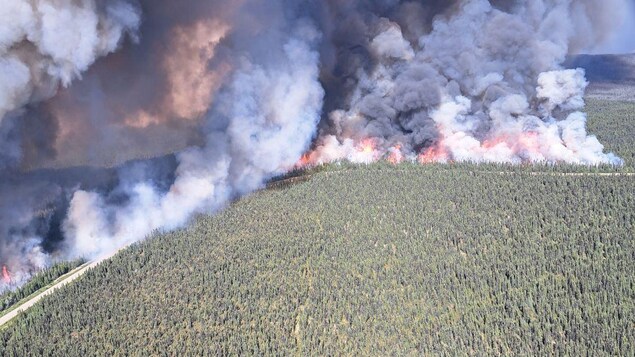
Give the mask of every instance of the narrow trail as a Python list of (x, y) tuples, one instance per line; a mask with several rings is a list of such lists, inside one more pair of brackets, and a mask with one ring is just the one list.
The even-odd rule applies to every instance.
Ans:
[(47, 296), (53, 293), (58, 289), (76, 280), (86, 273), (86, 272), (95, 267), (104, 261), (114, 256), (119, 250), (99, 258), (91, 262), (85, 264), (78, 268), (72, 273), (59, 281), (52, 286), (21, 304), (15, 309), (6, 314), (0, 318), (0, 328), (12, 320), (21, 313), (29, 309), (42, 299)]

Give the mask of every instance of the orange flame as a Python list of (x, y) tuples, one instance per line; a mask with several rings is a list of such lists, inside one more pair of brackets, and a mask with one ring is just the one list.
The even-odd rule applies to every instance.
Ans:
[(2, 278), (4, 283), (7, 284), (11, 283), (11, 278), (10, 274), (6, 265), (3, 265), (2, 268)]
[(515, 135), (505, 135), (505, 134), (483, 141), (481, 147), (484, 149), (491, 149), (502, 144), (511, 149), (516, 154), (521, 152), (536, 153), (540, 153), (540, 144), (539, 135), (534, 132), (525, 132)]
[(369, 138), (362, 140), (358, 148), (359, 151), (366, 154), (371, 154), (376, 151), (375, 150), (375, 143), (374, 139), (370, 138)]
[(419, 155), (418, 159), (419, 163), (423, 164), (427, 164), (437, 162), (443, 162), (449, 160), (449, 154), (443, 144), (439, 143), (427, 149)]
[(311, 158), (311, 153), (305, 153), (296, 164), (295, 167), (296, 168), (304, 168), (312, 165), (313, 163), (312, 159)]
[(392, 148), (391, 147), (390, 152), (387, 159), (392, 164), (396, 165), (400, 163), (404, 160), (404, 156), (401, 150), (403, 148), (402, 147), (399, 143)]
[(505, 136), (498, 136), (500, 137), (491, 138), (483, 141), (481, 145), (482, 149), (491, 149), (501, 144), (507, 144), (509, 138)]

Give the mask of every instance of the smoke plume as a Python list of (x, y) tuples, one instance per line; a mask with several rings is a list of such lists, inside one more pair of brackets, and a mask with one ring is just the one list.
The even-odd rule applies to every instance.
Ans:
[(92, 259), (144, 238), (154, 231), (181, 228), (193, 215), (217, 211), (231, 200), (261, 187), (266, 180), (299, 165), (343, 160), (370, 162), (377, 160), (435, 162), (462, 161), (485, 162), (563, 162), (590, 165), (622, 162), (586, 132), (583, 95), (587, 84), (583, 70), (563, 70), (565, 57), (606, 40), (611, 33), (612, 18), (628, 6), (627, 0), (590, 1), (554, 0), (520, 1), (456, 0), (452, 1), (344, 0), (304, 1), (293, 0), (185, 1), (153, 0), (6, 0), (0, 10), (0, 261), (10, 276), (0, 281), (0, 290), (20, 284), (33, 272), (57, 260), (81, 256)]
[[(569, 53), (588, 46), (587, 41), (602, 40), (609, 18), (598, 7), (601, 3), (562, 1), (501, 2), (492, 4), (485, 0), (460, 1), (452, 5), (452, 10), (434, 18), (429, 31), (418, 37), (408, 33), (408, 24), (398, 19), (379, 18), (370, 20), (366, 49), (375, 64), (370, 70), (359, 70), (351, 75), (355, 84), (348, 94), (347, 106), (328, 113), (329, 125), (322, 129), (314, 150), (304, 160), (310, 162), (324, 162), (343, 159), (359, 162), (373, 161), (383, 157), (399, 160), (407, 158), (424, 162), (454, 160), (459, 161), (519, 163), (525, 161), (565, 162), (583, 164), (620, 163), (615, 155), (603, 153), (603, 146), (585, 131), (585, 115), (579, 111), (584, 107), (583, 96), (587, 83), (581, 70), (562, 70), (560, 65)], [(606, 8), (619, 9), (619, 2), (613, 2)]]

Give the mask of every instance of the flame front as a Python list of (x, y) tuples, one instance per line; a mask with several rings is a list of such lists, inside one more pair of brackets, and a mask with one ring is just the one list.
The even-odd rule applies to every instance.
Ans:
[(402, 147), (399, 143), (389, 150), (389, 152), (387, 160), (391, 163), (395, 165), (399, 164), (400, 163), (404, 160), (404, 155), (402, 151)]
[(375, 144), (374, 139), (370, 138), (369, 138), (362, 140), (360, 144), (359, 145), (359, 149), (360, 153), (366, 154), (369, 155), (374, 153), (375, 151)]
[(442, 143), (438, 143), (430, 147), (421, 153), (418, 158), (419, 163), (424, 164), (439, 162), (447, 162), (449, 158), (449, 154), (446, 149)]
[(6, 284), (10, 284), (12, 280), (11, 281), (11, 276), (6, 265), (3, 265), (2, 270), (2, 278), (4, 283)]
[(524, 153), (532, 156), (540, 154), (540, 139), (537, 133), (531, 132), (522, 132), (517, 134), (502, 135), (483, 141), (481, 148), (484, 150), (490, 150), (502, 146), (512, 151), (516, 154)]

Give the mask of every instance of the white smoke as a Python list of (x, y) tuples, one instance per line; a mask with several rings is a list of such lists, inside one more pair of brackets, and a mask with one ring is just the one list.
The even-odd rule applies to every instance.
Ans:
[(221, 128), (209, 130), (206, 147), (190, 149), (178, 155), (179, 165), (175, 182), (167, 193), (160, 192), (149, 182), (124, 183), (120, 190), (129, 197), (128, 203), (108, 205), (98, 193), (79, 191), (74, 194), (64, 228), (71, 256), (95, 257), (144, 238), (153, 231), (174, 229), (186, 223), (194, 214), (215, 212), (232, 198), (259, 188), (267, 178), (283, 172), (294, 164), (308, 147), (317, 127), (324, 93), (319, 82), (319, 56), (316, 49), (320, 36), (314, 27), (306, 22), (300, 22), (282, 48), (283, 56), (270, 65), (260, 65), (244, 58), (230, 83), (217, 100), (216, 108), (208, 117), (209, 126), (213, 127), (220, 124)]
[(0, 241), (0, 250), (7, 252), (14, 252), (15, 254), (4, 260), (0, 266), (0, 270), (4, 266), (9, 267), (10, 281), (0, 281), (0, 293), (7, 289), (22, 286), (31, 276), (31, 272), (24, 267), (35, 267), (42, 268), (50, 265), (51, 261), (51, 256), (44, 252), (41, 246), (39, 237), (33, 236), (24, 236), (17, 240), (12, 240)]
[[(116, 50), (127, 33), (133, 37), (140, 23), (140, 10), (126, 2), (118, 0), (98, 3), (93, 0), (3, 0), (0, 6), (0, 176), (21, 156), (20, 142), (13, 137), (13, 124), (3, 122), (10, 114), (19, 110), (25, 105), (45, 100), (55, 95), (59, 86), (67, 86), (99, 58)], [(8, 188), (2, 192), (3, 200), (19, 199), (14, 203), (4, 202), (0, 220), (0, 262), (9, 266), (12, 277), (12, 286), (17, 286), (26, 280), (32, 272), (49, 265), (51, 258), (41, 246), (42, 239), (31, 225), (38, 210), (31, 197), (15, 195)], [(0, 283), (0, 291), (7, 287)], [(11, 209), (16, 213), (7, 213)]]

